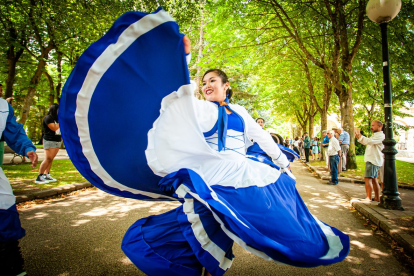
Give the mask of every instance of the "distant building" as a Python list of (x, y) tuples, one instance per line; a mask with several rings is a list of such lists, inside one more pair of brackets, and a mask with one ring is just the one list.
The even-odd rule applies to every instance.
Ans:
[(399, 134), (394, 137), (397, 142), (396, 148), (399, 152), (398, 156), (405, 157), (414, 158), (414, 117), (408, 117), (410, 116), (414, 116), (414, 107), (407, 107), (399, 110), (399, 111), (408, 115), (404, 117), (396, 117), (393, 122), (402, 126), (408, 127), (412, 127), (406, 131), (402, 129), (398, 130)]

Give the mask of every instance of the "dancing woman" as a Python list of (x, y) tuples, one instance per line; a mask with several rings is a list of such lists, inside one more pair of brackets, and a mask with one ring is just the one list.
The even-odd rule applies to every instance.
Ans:
[[(347, 236), (319, 221), (310, 214), (295, 187), (295, 182), (290, 176), (289, 161), (276, 145), (269, 134), (257, 124), (243, 107), (229, 103), (232, 93), (227, 75), (222, 70), (214, 69), (204, 73), (202, 91), (207, 101), (196, 100), (192, 95), (192, 89), (177, 92), (179, 96), (162, 107), (162, 111), (149, 134), (149, 144), (157, 145), (156, 149), (148, 146), (146, 154), (150, 166), (156, 174), (166, 173), (159, 186), (183, 201), (183, 206), (167, 213), (138, 220), (128, 231), (124, 239), (122, 248), (127, 255), (141, 270), (150, 275), (167, 273), (175, 275), (184, 274), (199, 275), (202, 268), (214, 275), (222, 275), (230, 266), (233, 259), (232, 248), (233, 240), (254, 254), (264, 258), (297, 266), (308, 267), (334, 263), (345, 258), (349, 249), (349, 240)], [(273, 159), (275, 163), (288, 174), (282, 173), (274, 168), (246, 157), (246, 149), (250, 144), (249, 138), (253, 138)], [(193, 110), (195, 125), (188, 124), (188, 114), (184, 109)], [(197, 135), (204, 137), (203, 141), (197, 140)]]
[[(269, 134), (260, 127), (242, 106), (228, 103), (232, 95), (229, 80), (225, 73), (217, 69), (207, 71), (203, 77), (203, 92), (207, 102), (194, 98), (195, 87), (189, 80), (184, 56), (190, 52), (189, 41), (177, 32), (177, 25), (164, 11), (158, 10), (151, 14), (129, 13), (119, 19), (104, 38), (92, 45), (79, 61), (67, 84), (65, 91), (62, 129), (70, 156), (79, 170), (98, 187), (114, 194), (136, 198), (148, 197), (152, 200), (175, 199), (183, 203), (180, 207), (163, 214), (143, 218), (134, 223), (126, 233), (122, 243), (123, 251), (139, 269), (149, 275), (200, 275), (204, 269), (212, 275), (222, 275), (230, 268), (233, 259), (232, 248), (234, 241), (250, 252), (267, 260), (303, 267), (310, 267), (333, 264), (344, 259), (349, 251), (349, 240), (348, 236), (316, 219), (310, 214), (295, 187), (295, 182), (289, 168), (289, 162)], [(111, 151), (101, 134), (109, 127), (118, 127), (115, 123), (126, 116), (115, 112), (103, 120), (101, 109), (108, 104), (104, 97), (113, 92), (111, 85), (126, 93), (131, 91), (122, 103), (122, 97), (112, 105), (137, 104), (144, 108), (122, 109), (131, 112), (144, 112), (146, 120), (137, 120), (138, 116), (129, 114), (137, 125), (125, 142), (129, 145), (131, 137), (139, 137), (133, 162), (141, 157), (141, 145), (145, 146), (145, 163), (131, 170), (130, 174), (139, 173), (131, 182), (118, 172), (125, 172), (125, 166), (114, 169), (106, 157)], [(251, 138), (273, 159), (273, 166), (248, 158), (245, 151), (251, 144)], [(147, 72), (157, 72), (156, 81), (162, 78), (163, 82), (152, 82)], [(115, 76), (119, 71), (129, 81), (123, 82)], [(159, 179), (142, 179), (154, 173)], [(146, 187), (156, 180), (156, 187)], [(146, 63), (151, 57), (158, 62)], [(147, 36), (148, 25), (153, 29)], [(111, 143), (117, 145), (122, 137)], [(156, 102), (160, 94), (161, 104)], [(148, 108), (151, 104), (157, 112)], [(115, 106), (107, 111), (118, 110)], [(126, 48), (126, 43), (135, 49)], [(142, 54), (142, 59), (134, 58)], [(78, 124), (73, 124), (73, 116)], [(82, 152), (76, 147), (84, 147)], [(129, 28), (125, 22), (134, 26)], [(140, 21), (146, 21), (140, 27)], [(161, 85), (170, 85), (164, 89)]]

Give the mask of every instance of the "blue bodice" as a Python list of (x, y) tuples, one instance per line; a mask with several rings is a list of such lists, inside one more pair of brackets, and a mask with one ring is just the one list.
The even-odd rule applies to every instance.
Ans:
[[(238, 153), (245, 156), (244, 128), (244, 123), (240, 116), (234, 112), (228, 115), (227, 131), (225, 151), (230, 150)], [(218, 151), (218, 140), (217, 123), (210, 131), (204, 133), (205, 138), (209, 146), (214, 150)]]

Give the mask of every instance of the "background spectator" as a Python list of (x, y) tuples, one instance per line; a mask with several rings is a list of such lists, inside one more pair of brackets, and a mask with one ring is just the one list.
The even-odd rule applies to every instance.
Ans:
[(338, 183), (338, 168), (339, 162), (341, 155), (341, 149), (339, 143), (339, 142), (334, 136), (334, 132), (335, 131), (331, 130), (328, 133), (328, 138), (330, 139), (328, 148), (328, 152), (330, 164), (331, 180), (326, 184), (333, 185), (337, 185)]
[(43, 121), (44, 136), (43, 139), (43, 146), (45, 154), (45, 159), (41, 164), (39, 168), (39, 174), (34, 183), (43, 184), (58, 181), (50, 176), (50, 171), (53, 161), (59, 150), (61, 146), (61, 141), (62, 139), (60, 133), (58, 119), (58, 114), (59, 104), (52, 104), (49, 110), (48, 115), (46, 115)]
[(365, 179), (366, 196), (365, 200), (371, 201), (372, 197), (372, 190), (374, 190), (374, 196), (373, 200), (380, 202), (380, 187), (377, 179), (379, 170), (382, 166), (384, 160), (382, 151), (384, 147), (383, 142), (385, 136), (382, 130), (382, 123), (376, 120), (371, 123), (371, 130), (374, 134), (369, 138), (362, 135), (359, 129), (355, 128), (355, 135), (359, 142), (367, 146), (364, 157), (364, 161), (366, 162), (365, 173)]
[(308, 132), (305, 132), (304, 136), (303, 145), (305, 153), (306, 163), (310, 162), (309, 161), (309, 157), (311, 145), (311, 143), (310, 139), (308, 135)]

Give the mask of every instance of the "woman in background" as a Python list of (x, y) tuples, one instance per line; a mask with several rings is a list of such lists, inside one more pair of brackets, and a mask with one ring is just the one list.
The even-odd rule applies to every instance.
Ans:
[(56, 182), (57, 180), (50, 176), (50, 171), (53, 161), (59, 150), (61, 146), (61, 141), (62, 139), (60, 133), (58, 119), (58, 114), (59, 104), (52, 104), (47, 115), (43, 118), (43, 128), (44, 132), (43, 141), (43, 146), (45, 154), (45, 159), (41, 164), (39, 168), (39, 173), (35, 183), (40, 184), (46, 184), (50, 182)]
[(317, 160), (318, 156), (318, 139), (319, 138), (315, 137), (314, 138), (312, 141), (312, 160)]

